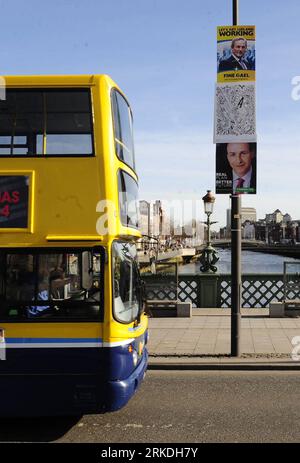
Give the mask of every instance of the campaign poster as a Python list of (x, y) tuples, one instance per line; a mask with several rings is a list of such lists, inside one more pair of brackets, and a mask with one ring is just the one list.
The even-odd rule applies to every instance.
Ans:
[(214, 128), (214, 143), (238, 142), (241, 141), (256, 142), (256, 100), (255, 83), (247, 82), (236, 83), (216, 84), (215, 99)]
[(223, 82), (250, 81), (255, 81), (255, 26), (219, 26), (217, 29), (217, 82)]
[(0, 175), (0, 229), (6, 229), (8, 228), (13, 229), (24, 228), (24, 229), (28, 228), (29, 195), (29, 176), (21, 175)]
[(257, 170), (257, 144), (249, 142), (239, 142), (235, 143), (221, 143), (216, 145), (216, 194), (256, 194), (256, 190), (257, 180), (256, 176)]

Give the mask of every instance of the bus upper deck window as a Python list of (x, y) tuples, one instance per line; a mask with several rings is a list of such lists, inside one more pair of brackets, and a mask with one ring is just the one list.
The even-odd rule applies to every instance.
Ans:
[(114, 127), (115, 145), (116, 153), (120, 160), (124, 162), (134, 169), (135, 169), (134, 146), (133, 139), (132, 116), (130, 108), (128, 104), (122, 95), (117, 91), (113, 89), (112, 96), (113, 119)]
[(93, 145), (90, 89), (8, 89), (6, 93), (6, 100), (0, 102), (0, 155), (33, 156), (45, 155), (68, 156), (76, 155), (85, 156), (93, 154)]

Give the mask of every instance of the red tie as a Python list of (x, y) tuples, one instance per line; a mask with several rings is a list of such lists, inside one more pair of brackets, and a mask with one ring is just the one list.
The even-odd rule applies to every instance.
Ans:
[[(238, 178), (238, 183), (237, 181), (236, 189), (242, 188), (244, 183), (244, 179), (242, 178)], [(241, 194), (244, 192), (240, 192), (238, 191), (239, 194)]]

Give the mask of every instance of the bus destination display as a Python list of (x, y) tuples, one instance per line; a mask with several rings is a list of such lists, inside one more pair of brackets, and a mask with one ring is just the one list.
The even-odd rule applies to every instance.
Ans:
[(0, 229), (7, 228), (28, 228), (28, 211), (29, 189), (29, 176), (21, 175), (0, 175)]

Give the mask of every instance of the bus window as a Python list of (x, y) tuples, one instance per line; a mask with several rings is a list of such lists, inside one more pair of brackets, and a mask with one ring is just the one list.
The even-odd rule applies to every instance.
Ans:
[(118, 242), (114, 242), (112, 247), (113, 255), (113, 268), (114, 290), (114, 315), (117, 320), (123, 323), (129, 323), (135, 320), (138, 316), (140, 309), (140, 301), (139, 297), (140, 291), (140, 282), (137, 261), (137, 257), (136, 246), (133, 244)]
[[(51, 252), (40, 249), (40, 253), (29, 254), (14, 252), (6, 254), (4, 261), (4, 272), (2, 276), (2, 292), (0, 306), (0, 320), (12, 319), (16, 320), (26, 318), (31, 320), (48, 318), (61, 320), (66, 319), (101, 319), (100, 315), (103, 311), (102, 302), (103, 297), (101, 293), (103, 272), (101, 268), (103, 259), (99, 253), (93, 253), (89, 250), (69, 252), (56, 250)], [(84, 284), (87, 280), (91, 281), (88, 288)], [(93, 262), (101, 262), (96, 268)], [(87, 268), (86, 262), (90, 262), (91, 267)]]
[(120, 215), (121, 221), (123, 225), (131, 227), (138, 228), (138, 186), (136, 181), (128, 174), (125, 171), (119, 170), (118, 175), (119, 206), (120, 210)]
[(30, 254), (23, 255), (9, 254), (6, 257), (6, 298), (9, 302), (15, 300), (20, 301), (26, 299), (31, 300), (34, 296), (35, 285), (34, 264), (34, 256)]
[(121, 160), (127, 164), (132, 168), (135, 169), (135, 165), (134, 148), (133, 139), (132, 116), (130, 108), (128, 104), (122, 95), (118, 91), (114, 90), (112, 92), (113, 122), (114, 124), (115, 146), (116, 153), (120, 160)]
[(89, 89), (62, 89), (58, 90), (48, 89), (14, 89), (7, 89), (6, 100), (0, 100), (0, 155), (32, 156), (41, 155), (73, 156), (80, 155), (93, 155), (93, 150), (92, 122), (90, 94)]

